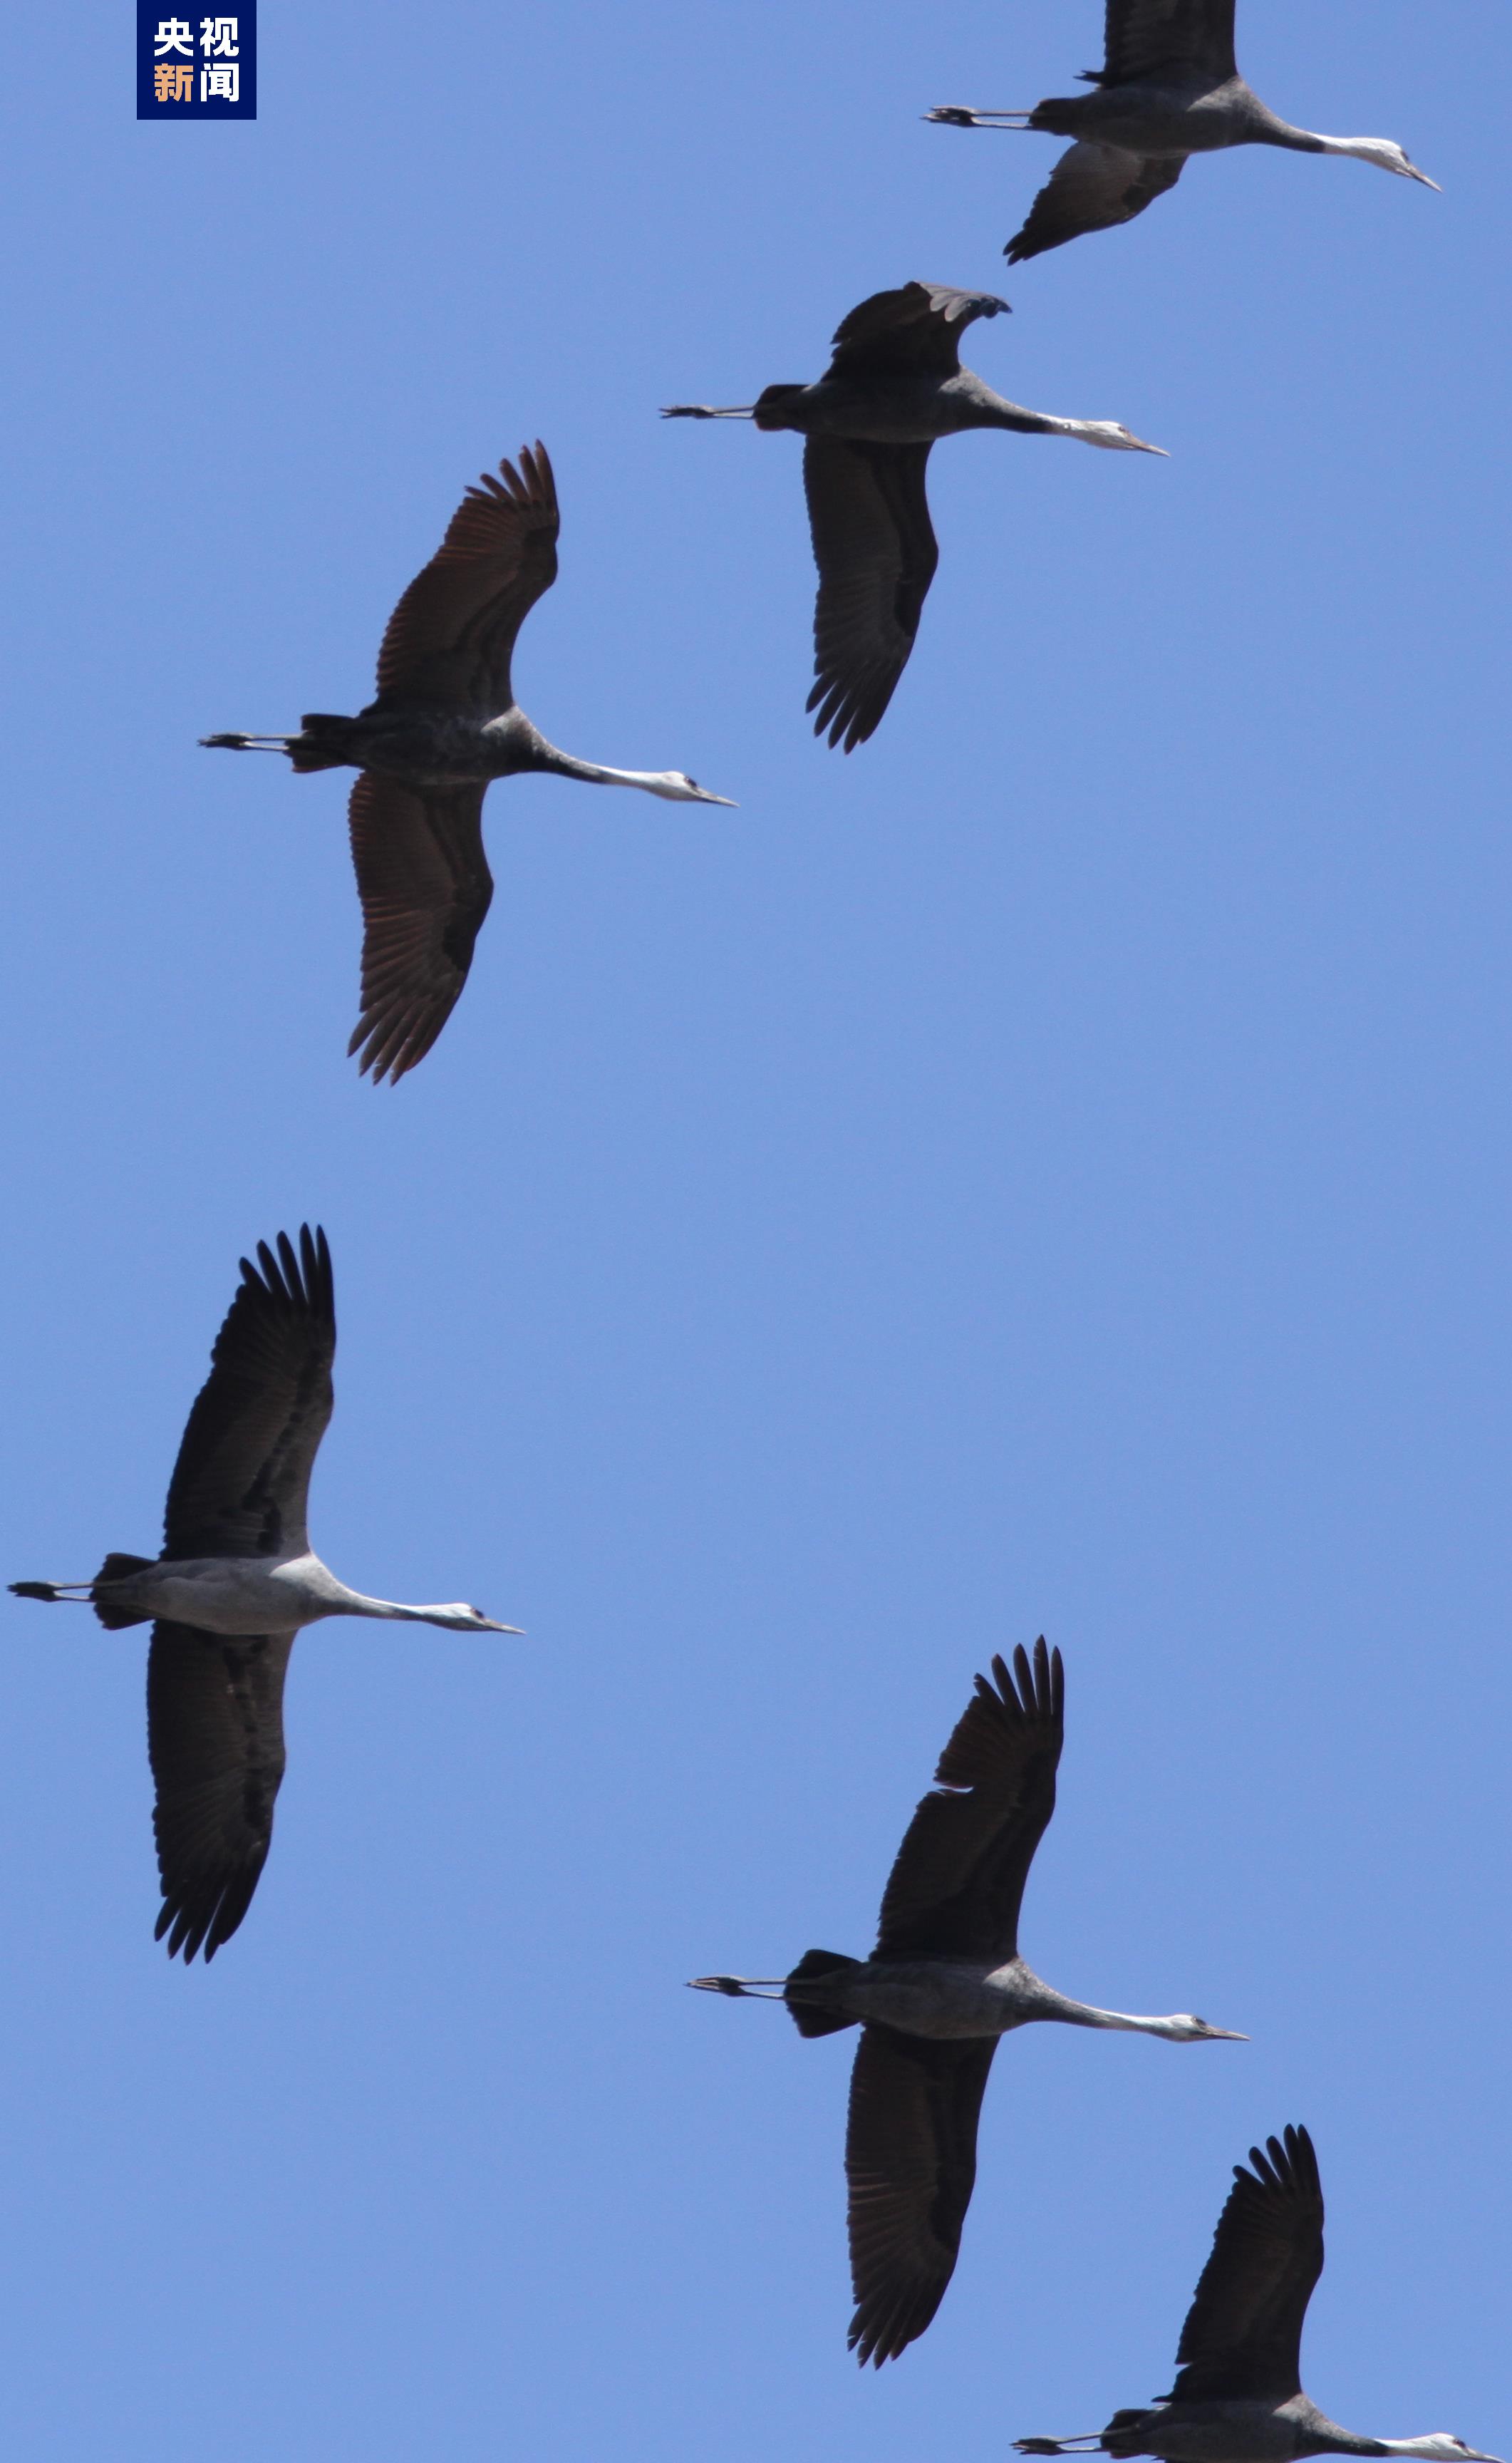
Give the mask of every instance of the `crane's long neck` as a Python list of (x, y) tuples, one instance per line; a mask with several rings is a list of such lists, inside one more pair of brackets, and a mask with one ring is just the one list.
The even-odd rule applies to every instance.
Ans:
[(1091, 2028), (1140, 2033), (1174, 2039), (1180, 2039), (1180, 2022), (1173, 2017), (1141, 2016), (1115, 2012), (1082, 2003), (1062, 1994), (1037, 1981), (1036, 2016)]
[(1251, 92), (1245, 96), (1244, 120), (1253, 140), (1285, 149), (1370, 159), (1376, 141), (1367, 138), (1340, 138), (1313, 132), (1284, 120)]
[(1324, 2416), (1317, 2416), (1306, 2431), (1308, 2448), (1313, 2452), (1379, 2458), (1391, 2455), (1436, 2457), (1442, 2463), (1442, 2449), (1432, 2440), (1382, 2440), (1352, 2432)]
[(1022, 433), (1085, 437), (1100, 424), (1035, 412), (1013, 403), (983, 384), (975, 406), (977, 415), (972, 424)]
[(646, 773), (594, 764), (563, 752), (543, 740), (531, 766), (546, 773), (588, 783), (623, 786), (659, 795), (666, 793), (666, 773)]
[(459, 1622), (451, 1603), (415, 1604), (394, 1602), (356, 1592), (334, 1577), (329, 1577), (329, 1585), (321, 1583), (321, 1596), (329, 1602), (324, 1613), (370, 1618), (387, 1621), (421, 1622), (454, 1629)]
[(1269, 133), (1268, 142), (1287, 149), (1370, 160), (1372, 140), (1332, 136), (1312, 132), (1279, 121)]

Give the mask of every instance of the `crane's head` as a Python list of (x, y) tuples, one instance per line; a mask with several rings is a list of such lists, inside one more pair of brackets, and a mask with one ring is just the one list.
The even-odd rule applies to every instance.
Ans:
[(1250, 2040), (1247, 2037), (1235, 2031), (1224, 2030), (1192, 2014), (1177, 2014), (1164, 2022), (1163, 2030), (1169, 2040), (1183, 2042), (1213, 2040)]
[(520, 1635), (525, 1630), (489, 1619), (476, 1606), (465, 1603), (449, 1603), (431, 1612), (426, 1621), (452, 1630), (474, 1632), (488, 1632)]
[(1086, 421), (1074, 423), (1074, 432), (1083, 441), (1101, 449), (1121, 450), (1136, 450), (1170, 459), (1166, 450), (1139, 439), (1122, 424), (1109, 421)]
[(674, 772), (647, 774), (642, 782), (648, 791), (667, 800), (698, 802), (736, 809), (735, 801), (703, 789), (685, 773)]
[(1415, 2439), (1380, 2441), (1393, 2455), (1423, 2458), (1423, 2463), (1499, 2463), (1501, 2459), (1482, 2454), (1450, 2432), (1434, 2432)]
[(1326, 141), (1326, 150), (1345, 153), (1396, 175), (1410, 178), (1441, 193), (1438, 185), (1414, 165), (1402, 147), (1392, 140), (1380, 138), (1354, 138)]

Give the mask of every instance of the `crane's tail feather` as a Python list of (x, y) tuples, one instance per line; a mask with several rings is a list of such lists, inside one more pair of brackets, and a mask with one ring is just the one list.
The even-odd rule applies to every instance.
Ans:
[(302, 715), (299, 735), (283, 740), (293, 769), (299, 774), (350, 765), (353, 756), (349, 748), (351, 720), (338, 714), (311, 712)]
[(155, 1560), (126, 1552), (109, 1552), (89, 1590), (97, 1620), (109, 1630), (117, 1630), (151, 1621), (151, 1612), (101, 1602), (97, 1595), (99, 1586), (116, 1582), (147, 1569)]
[(802, 2037), (817, 2038), (857, 2023), (855, 2017), (826, 2006), (823, 1997), (809, 1998), (805, 1987), (821, 1995), (864, 1963), (819, 1948), (807, 1951), (785, 1980), (784, 1994), (790, 2015)]

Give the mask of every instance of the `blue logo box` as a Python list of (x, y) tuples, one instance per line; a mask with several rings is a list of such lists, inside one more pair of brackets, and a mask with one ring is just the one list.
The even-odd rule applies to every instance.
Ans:
[(188, 16), (165, 13), (162, 0), (137, 0), (137, 119), (141, 121), (256, 120), (256, 0), (235, 0), (228, 11)]

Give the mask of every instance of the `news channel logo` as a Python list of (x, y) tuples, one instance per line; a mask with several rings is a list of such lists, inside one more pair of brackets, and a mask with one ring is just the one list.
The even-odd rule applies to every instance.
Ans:
[(240, 0), (236, 13), (187, 18), (160, 14), (161, 0), (138, 0), (137, 116), (140, 121), (256, 120), (256, 0)]

